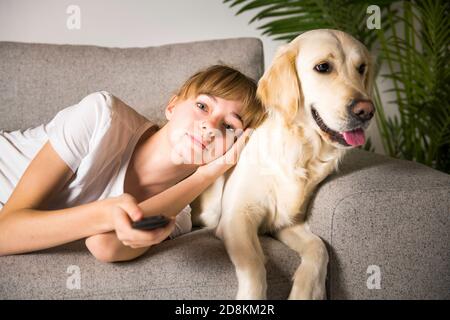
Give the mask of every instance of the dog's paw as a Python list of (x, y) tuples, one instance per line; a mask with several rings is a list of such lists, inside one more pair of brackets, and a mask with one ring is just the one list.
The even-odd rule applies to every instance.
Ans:
[(247, 290), (238, 290), (238, 292), (236, 296), (236, 300), (265, 300), (267, 299), (265, 291), (263, 293), (262, 291), (258, 292), (254, 291), (255, 292), (250, 292)]
[(291, 300), (322, 300), (326, 299), (326, 292), (325, 281), (321, 281), (317, 279), (306, 279), (296, 278), (295, 280), (288, 299)]
[(318, 288), (308, 289), (293, 287), (288, 298), (290, 300), (325, 300), (326, 298), (326, 292), (325, 288)]
[(249, 279), (242, 280), (239, 282), (238, 291), (236, 297), (237, 300), (266, 300), (267, 298), (266, 294), (267, 290), (267, 284), (264, 278), (259, 279), (253, 279), (253, 281), (248, 281)]

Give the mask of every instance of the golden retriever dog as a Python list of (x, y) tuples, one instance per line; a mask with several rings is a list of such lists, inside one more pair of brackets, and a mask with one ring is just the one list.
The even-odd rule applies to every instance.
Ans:
[(279, 48), (273, 62), (258, 83), (258, 95), (266, 110), (266, 117), (254, 131), (242, 152), (237, 165), (221, 177), (191, 204), (193, 224), (216, 228), (215, 235), (222, 239), (236, 271), (238, 282), (237, 299), (265, 299), (267, 289), (265, 259), (257, 234), (271, 234), (301, 255), (301, 263), (295, 273), (289, 299), (326, 299), (325, 284), (328, 260), (327, 249), (322, 240), (310, 231), (306, 217), (308, 200), (319, 183), (337, 168), (339, 162), (346, 151), (365, 142), (364, 132), (375, 112), (371, 98), (372, 76), (372, 60), (365, 46), (348, 34), (336, 30), (323, 29), (305, 32), (286, 45)]

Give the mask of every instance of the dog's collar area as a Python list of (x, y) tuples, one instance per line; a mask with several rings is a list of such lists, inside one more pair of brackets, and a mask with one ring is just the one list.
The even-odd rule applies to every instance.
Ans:
[(346, 147), (351, 146), (351, 145), (346, 142), (342, 134), (336, 131), (329, 128), (324, 122), (318, 113), (316, 109), (312, 106), (311, 107), (312, 115), (317, 124), (321, 130), (328, 134), (333, 141), (337, 142)]

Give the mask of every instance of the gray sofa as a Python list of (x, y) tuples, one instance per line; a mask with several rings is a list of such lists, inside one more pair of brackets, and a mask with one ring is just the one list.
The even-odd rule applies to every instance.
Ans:
[[(413, 162), (397, 160), (360, 150), (353, 150), (346, 156), (339, 171), (321, 183), (310, 204), (309, 214), (311, 227), (327, 244), (330, 255), (327, 289), (328, 299), (450, 299), (450, 240), (449, 225), (450, 203), (450, 176)], [(251, 37), (170, 45), (148, 48), (106, 48), (87, 46), (35, 44), (0, 42), (0, 129), (7, 130), (25, 129), (49, 121), (58, 110), (75, 103), (91, 92), (105, 90), (113, 93), (147, 117), (160, 124), (164, 122), (163, 107), (170, 94), (192, 73), (210, 64), (225, 63), (236, 67), (257, 80), (264, 72), (262, 42)], [(143, 257), (131, 262), (107, 264), (96, 261), (88, 252), (82, 240), (59, 247), (28, 254), (0, 257), (0, 298), (5, 299), (202, 299), (233, 299), (237, 289), (237, 282), (233, 267), (220, 240), (216, 239), (210, 230), (201, 229), (153, 247)], [(263, 236), (261, 242), (267, 256), (268, 298), (285, 300), (290, 290), (290, 280), (301, 261), (297, 254), (276, 240)], [(80, 282), (71, 282), (76, 274)]]

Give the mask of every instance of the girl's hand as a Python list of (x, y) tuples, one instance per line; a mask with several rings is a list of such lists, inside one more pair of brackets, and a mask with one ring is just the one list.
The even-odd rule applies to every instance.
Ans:
[(117, 197), (105, 199), (106, 210), (111, 216), (112, 227), (116, 233), (118, 239), (126, 246), (133, 248), (137, 248), (148, 247), (160, 243), (168, 237), (175, 228), (175, 217), (170, 217), (170, 223), (164, 227), (151, 230), (140, 230), (132, 228), (132, 222), (142, 219), (144, 215), (135, 198), (129, 194), (125, 193)]
[(254, 129), (248, 127), (241, 135), (237, 140), (226, 153), (222, 156), (206, 164), (199, 167), (196, 172), (197, 172), (206, 177), (215, 179), (223, 174), (229, 169), (234, 166), (238, 162), (240, 154), (248, 141)]

